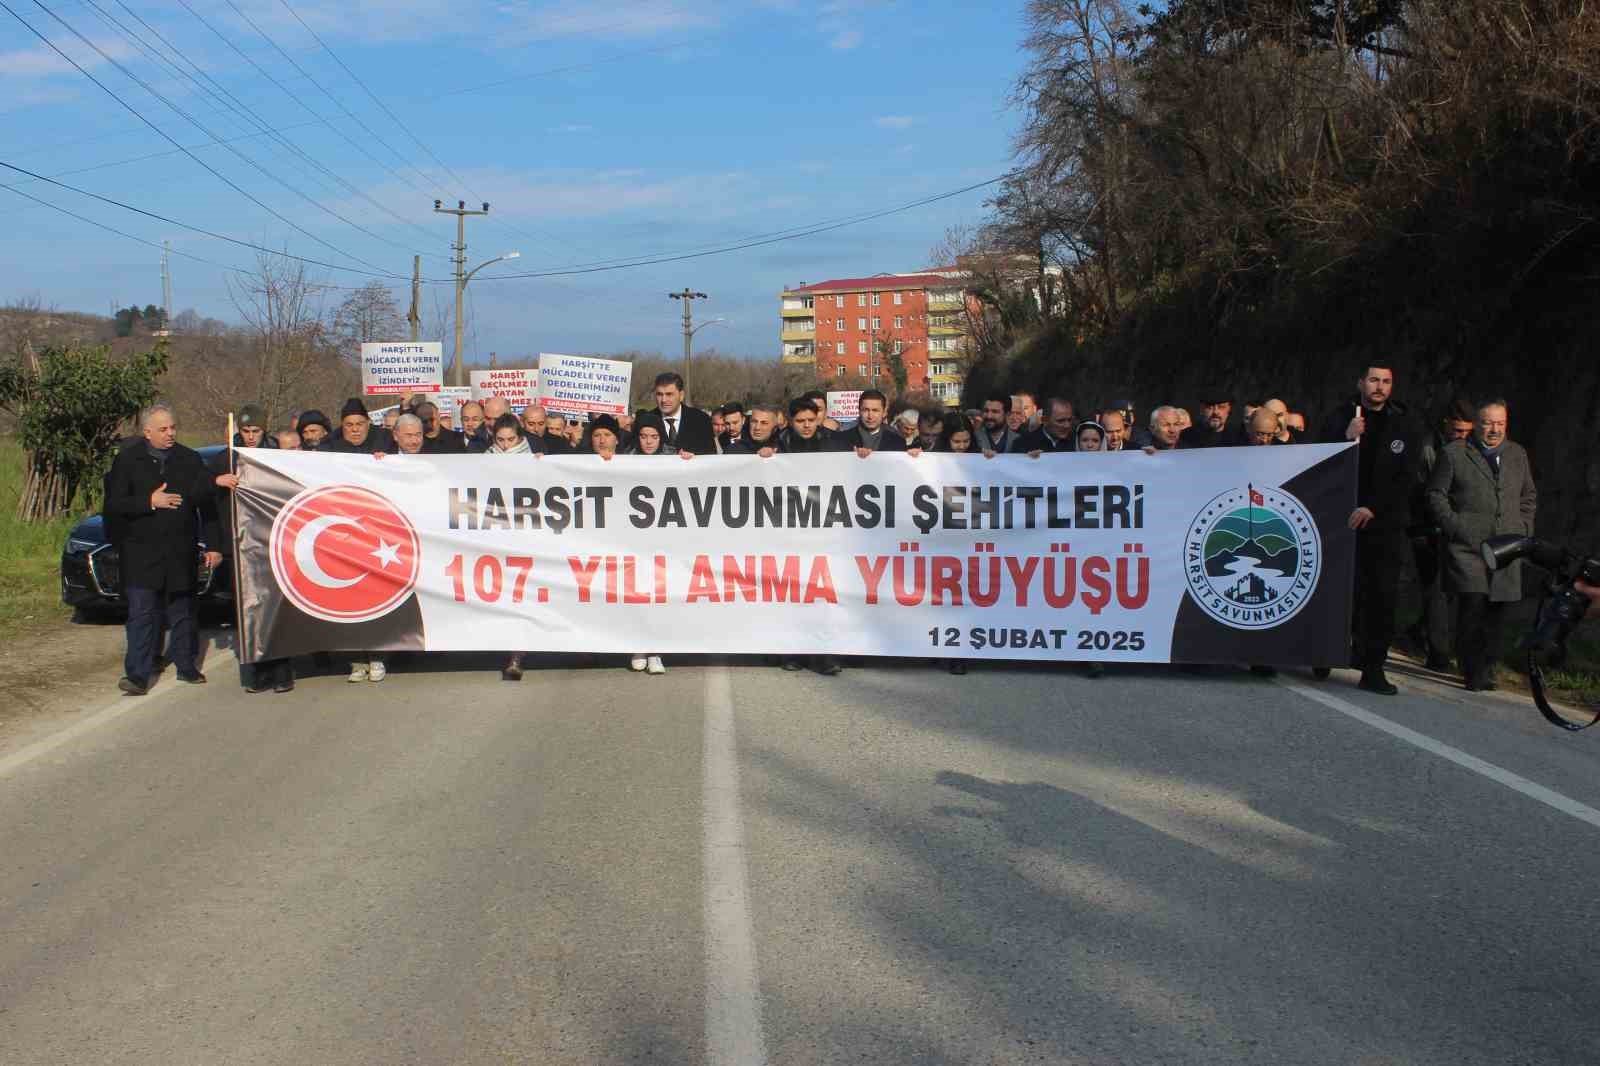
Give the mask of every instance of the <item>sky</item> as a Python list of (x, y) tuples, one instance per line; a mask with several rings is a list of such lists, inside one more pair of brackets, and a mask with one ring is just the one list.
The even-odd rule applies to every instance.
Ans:
[(405, 309), (413, 254), (423, 253), (424, 311), (453, 304), (454, 218), (433, 213), (433, 201), (490, 203), (490, 215), (467, 220), (468, 267), (515, 250), (521, 257), (485, 267), (467, 287), (467, 361), (523, 358), (542, 352), (681, 351), (680, 308), (666, 293), (689, 287), (709, 294), (694, 307), (697, 320), (726, 319), (697, 333), (696, 346), (762, 358), (778, 354), (778, 293), (799, 283), (921, 269), (949, 226), (981, 222), (992, 185), (828, 232), (678, 262), (572, 274), (618, 261), (688, 254), (913, 203), (997, 178), (1008, 169), (1018, 116), (1008, 98), (1022, 64), (1022, 0), (554, 0), (440, 5), (422, 0), (0, 0), (0, 161), (119, 203), (112, 204), (0, 167), (0, 210), (5, 216), (0, 302), (34, 296), (53, 308), (108, 313), (113, 306), (161, 304), (160, 242), (172, 242), (173, 308), (238, 322), (231, 292), (258, 254), (221, 236), (326, 263), (308, 268), (328, 306), (381, 274)]

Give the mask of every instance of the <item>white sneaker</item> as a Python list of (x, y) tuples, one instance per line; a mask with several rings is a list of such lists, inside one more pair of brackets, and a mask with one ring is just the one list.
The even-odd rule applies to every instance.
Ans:
[(347, 681), (351, 683), (355, 683), (364, 682), (368, 680), (369, 673), (368, 664), (365, 662), (356, 662), (351, 664), (351, 668)]
[(666, 671), (660, 656), (653, 655), (648, 657), (647, 662), (647, 669), (649, 674), (654, 675), (664, 674)]
[(647, 660), (645, 656), (637, 655), (631, 658), (629, 664), (630, 669), (635, 672), (642, 672), (646, 670), (647, 666)]
[(369, 663), (368, 668), (368, 680), (372, 682), (381, 682), (386, 679), (387, 673), (386, 666), (384, 662), (380, 660), (374, 660)]

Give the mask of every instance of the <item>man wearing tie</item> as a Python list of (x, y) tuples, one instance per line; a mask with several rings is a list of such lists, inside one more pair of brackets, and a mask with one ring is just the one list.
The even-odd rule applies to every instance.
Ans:
[[(658, 375), (654, 384), (654, 393), (657, 403), (654, 416), (659, 419), (665, 430), (663, 450), (684, 451), (695, 455), (716, 454), (715, 437), (711, 418), (705, 411), (684, 405), (683, 379), (679, 374), (669, 372)], [(638, 417), (651, 413), (641, 410)]]

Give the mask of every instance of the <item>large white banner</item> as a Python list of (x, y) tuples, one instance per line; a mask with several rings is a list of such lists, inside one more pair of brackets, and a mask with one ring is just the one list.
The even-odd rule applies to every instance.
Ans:
[(632, 364), (625, 361), (541, 353), (539, 372), (540, 403), (547, 411), (563, 414), (627, 414), (630, 395)]
[(1347, 444), (1019, 457), (936, 455), (701, 456), (687, 462), (654, 457), (368, 456), (242, 450), (238, 578), (245, 659), (337, 649), (509, 650), (640, 653), (771, 653), (1337, 665), (1345, 657), (1352, 581), (1355, 450)]
[(368, 394), (409, 394), (417, 392), (436, 392), (443, 387), (443, 365), (442, 342), (381, 342), (361, 344), (363, 389)]

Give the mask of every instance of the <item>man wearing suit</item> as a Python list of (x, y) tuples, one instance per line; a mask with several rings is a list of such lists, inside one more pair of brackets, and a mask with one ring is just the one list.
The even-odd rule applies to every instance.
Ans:
[(1500, 651), (1500, 628), (1504, 604), (1520, 600), (1522, 593), (1521, 561), (1491, 572), (1478, 553), (1482, 542), (1491, 536), (1501, 534), (1532, 535), (1538, 498), (1526, 451), (1507, 437), (1508, 414), (1505, 402), (1497, 398), (1477, 404), (1472, 437), (1449, 443), (1439, 454), (1425, 492), (1428, 511), (1443, 533), (1447, 548), (1443, 560), (1445, 586), (1458, 597), (1456, 649), (1468, 691), (1485, 691), (1494, 689), (1494, 666)]
[(238, 479), (230, 473), (219, 476), (206, 468), (199, 454), (176, 442), (176, 423), (170, 408), (160, 403), (144, 410), (139, 418), (142, 437), (120, 451), (105, 479), (103, 510), (108, 538), (118, 549), (122, 584), (128, 608), (126, 626), (127, 648), (120, 690), (130, 695), (144, 695), (152, 684), (157, 647), (164, 622), (169, 632), (168, 650), (180, 681), (198, 685), (207, 681), (199, 669), (194, 614), (194, 594), (202, 539), (205, 565), (213, 569), (222, 562), (222, 554), (214, 549), (221, 537), (212, 508), (200, 509), (215, 498), (217, 487), (235, 488)]
[(859, 398), (858, 421), (850, 429), (840, 431), (839, 436), (860, 457), (865, 458), (877, 451), (892, 452), (904, 452), (908, 450), (905, 440), (894, 428), (886, 424), (887, 400), (882, 391), (870, 389), (863, 392)]
[[(654, 393), (657, 403), (654, 414), (665, 428), (664, 450), (688, 452), (695, 455), (716, 454), (715, 434), (710, 416), (702, 410), (683, 405), (683, 379), (679, 374), (669, 372), (658, 375), (654, 384)], [(641, 410), (638, 417), (642, 417), (649, 412)]]

